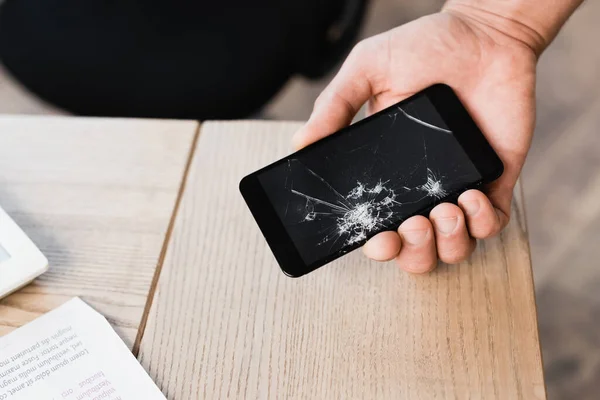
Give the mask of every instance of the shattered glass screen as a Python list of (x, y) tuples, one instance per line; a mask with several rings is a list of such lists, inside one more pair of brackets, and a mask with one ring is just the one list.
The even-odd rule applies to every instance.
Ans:
[(258, 179), (279, 218), (304, 261), (308, 265), (363, 241), (380, 231), (393, 229), (410, 216), (429, 207), (448, 195), (480, 180), (481, 176), (464, 151), (426, 96), (420, 95), (413, 100), (376, 117), (367, 124), (346, 132), (332, 140), (322, 142), (302, 153), (261, 173)]

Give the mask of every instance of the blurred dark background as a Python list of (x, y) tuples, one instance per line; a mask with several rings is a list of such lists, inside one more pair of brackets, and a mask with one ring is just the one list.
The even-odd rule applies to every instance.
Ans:
[[(600, 2), (587, 1), (572, 17), (551, 46), (540, 59), (538, 71), (538, 118), (534, 144), (526, 165), (522, 180), (525, 187), (529, 229), (538, 303), (539, 321), (548, 394), (550, 399), (598, 399), (600, 391), (600, 272), (600, 81), (600, 47), (597, 43), (600, 33)], [(330, 73), (315, 81), (295, 76), (277, 94), (265, 108), (255, 114), (264, 118), (292, 120), (305, 120), (309, 115), (315, 98), (332, 77)], [(443, 0), (376, 0), (371, 2), (361, 34), (365, 38), (440, 9)], [(0, 113), (45, 114), (67, 114), (60, 109), (43, 102), (28, 92), (2, 69), (0, 73)], [(304, 75), (319, 75), (318, 71), (307, 71)]]

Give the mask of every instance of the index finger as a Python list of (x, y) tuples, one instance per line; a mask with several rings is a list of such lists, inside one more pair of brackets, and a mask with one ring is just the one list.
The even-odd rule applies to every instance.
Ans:
[(315, 101), (314, 109), (308, 122), (294, 135), (293, 142), (296, 149), (302, 148), (350, 124), (353, 118), (370, 97), (376, 94), (372, 77), (379, 63), (371, 63), (369, 54), (377, 51), (379, 39), (375, 37), (361, 42), (355, 46), (336, 76)]

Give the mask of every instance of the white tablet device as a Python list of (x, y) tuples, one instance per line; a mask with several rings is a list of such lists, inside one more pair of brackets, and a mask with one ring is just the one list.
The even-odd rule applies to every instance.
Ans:
[(5, 296), (24, 286), (43, 273), (48, 269), (48, 261), (36, 246), (6, 213), (1, 207), (0, 209), (0, 298)]

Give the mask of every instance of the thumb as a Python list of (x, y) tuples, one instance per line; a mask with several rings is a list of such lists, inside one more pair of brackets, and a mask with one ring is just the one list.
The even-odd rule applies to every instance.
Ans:
[(319, 96), (316, 101), (311, 115), (308, 121), (293, 137), (293, 144), (296, 149), (302, 148), (350, 124), (350, 123), (361, 107), (371, 97), (377, 94), (376, 90), (378, 85), (373, 77), (383, 75), (379, 72), (387, 67), (387, 60), (382, 60), (382, 55), (388, 54), (385, 48), (381, 48), (381, 41), (377, 36), (358, 43), (351, 52), (335, 77)]

